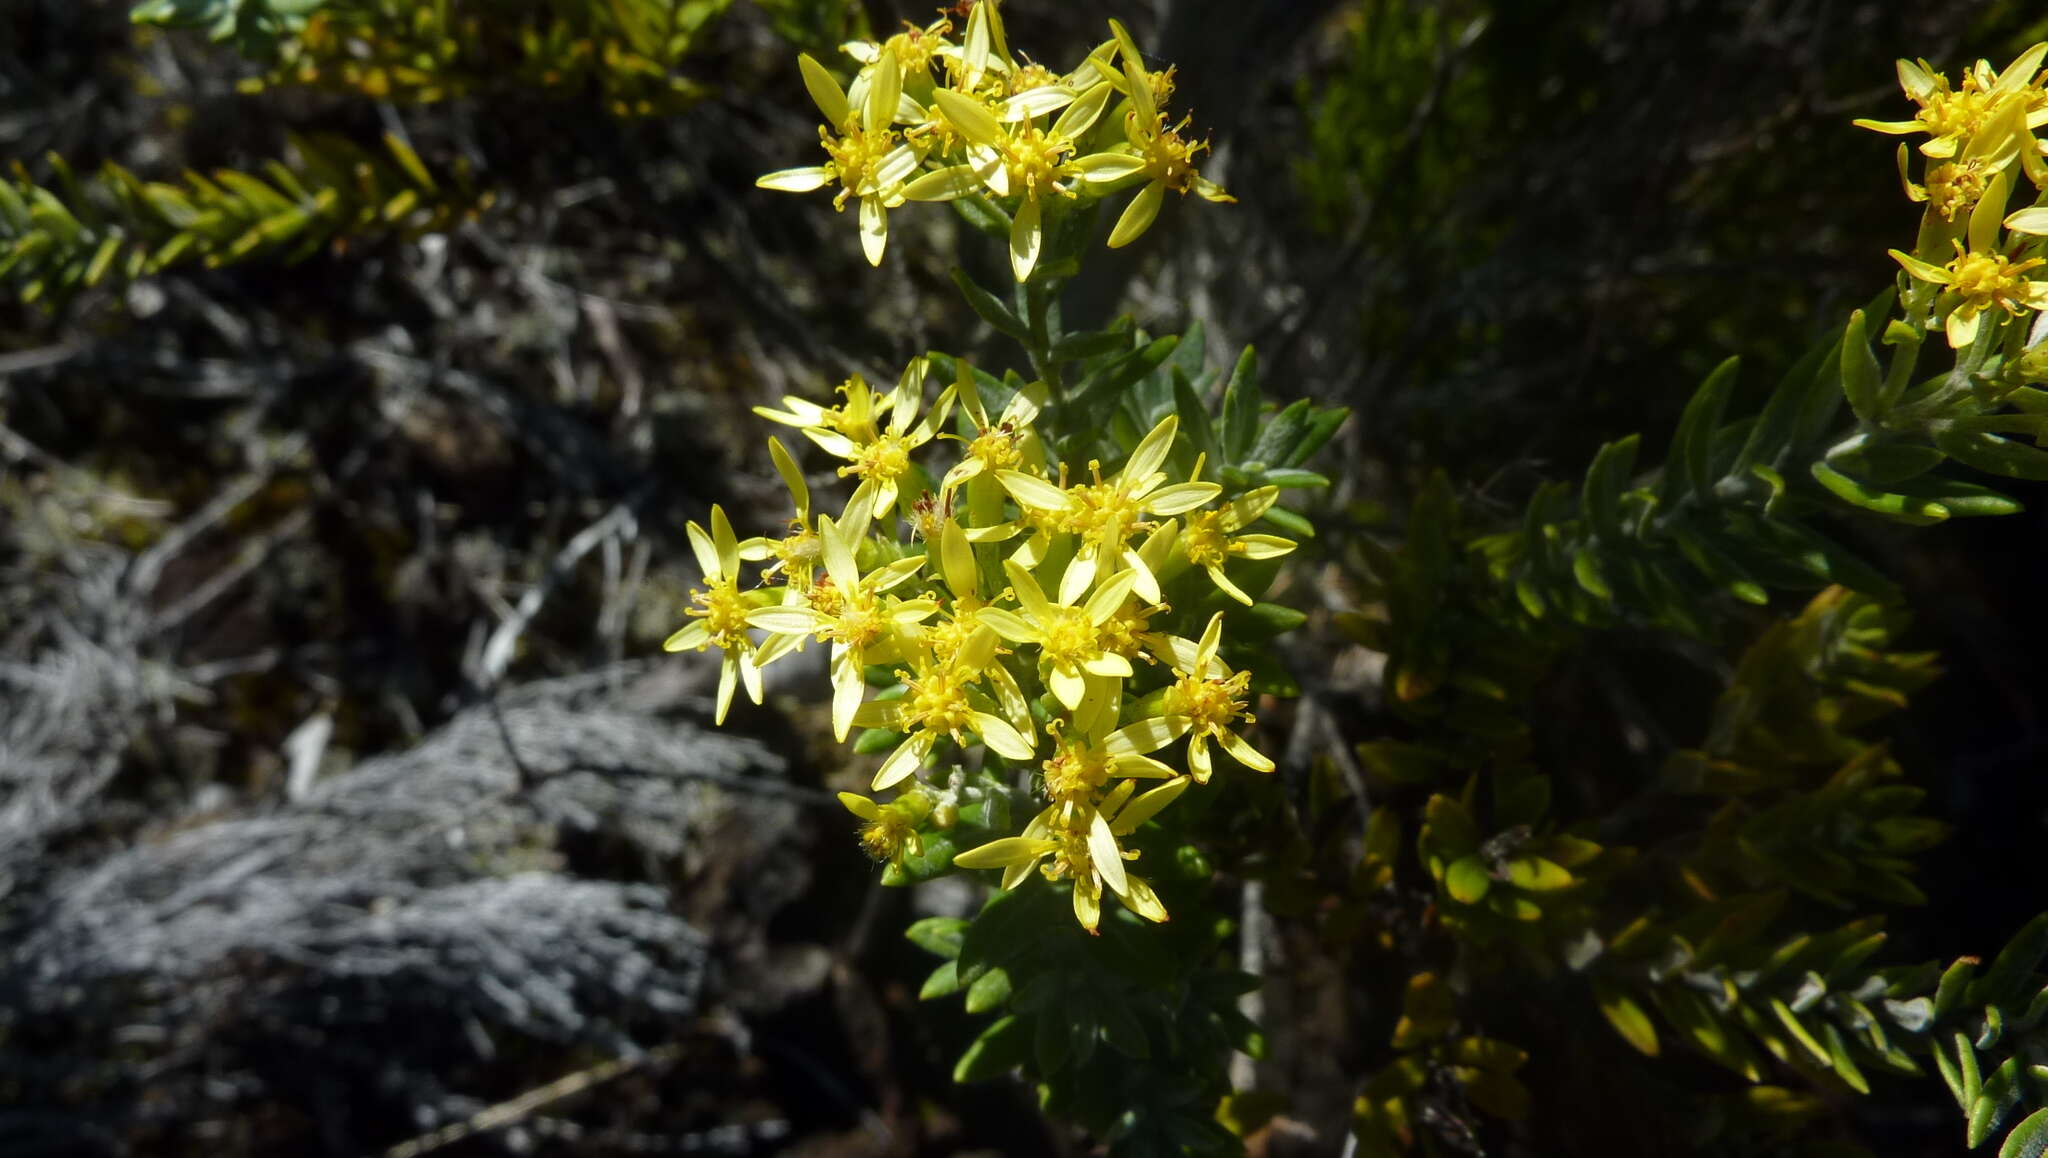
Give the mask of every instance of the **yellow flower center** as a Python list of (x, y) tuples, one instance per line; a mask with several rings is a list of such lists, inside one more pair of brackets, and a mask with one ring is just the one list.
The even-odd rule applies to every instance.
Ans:
[(903, 676), (908, 691), (904, 700), (904, 723), (912, 727), (955, 735), (970, 726), (972, 711), (966, 691), (967, 679), (948, 665), (943, 664), (930, 669), (920, 680)]
[(1106, 751), (1084, 743), (1060, 744), (1053, 757), (1042, 763), (1046, 795), (1053, 800), (1065, 802), (1087, 798), (1103, 787), (1109, 778), (1110, 759)]
[(1244, 693), (1250, 678), (1248, 672), (1239, 672), (1224, 680), (1206, 680), (1193, 675), (1183, 675), (1168, 689), (1163, 705), (1164, 714), (1185, 716), (1193, 722), (1193, 731), (1199, 734), (1214, 735), (1223, 731), (1236, 721), (1253, 722), (1255, 718), (1244, 713), (1245, 701), (1236, 698)]
[(891, 807), (882, 809), (876, 819), (862, 826), (860, 833), (860, 842), (869, 856), (878, 861), (893, 861), (899, 859), (905, 851), (912, 851), (911, 846), (917, 839), (915, 824), (900, 810)]
[(1104, 651), (1130, 658), (1149, 657), (1145, 655), (1140, 637), (1149, 630), (1149, 616), (1171, 609), (1164, 605), (1149, 609), (1134, 600), (1097, 628), (1098, 639)]
[(1072, 505), (1066, 517), (1064, 529), (1100, 544), (1103, 549), (1120, 549), (1133, 534), (1149, 527), (1139, 506), (1118, 483), (1079, 484), (1068, 490)]
[(1192, 565), (1203, 567), (1221, 566), (1228, 557), (1228, 539), (1221, 527), (1222, 511), (1207, 511), (1191, 515), (1180, 540), (1183, 550)]
[(1916, 117), (1932, 137), (1939, 138), (1953, 135), (1964, 139), (1976, 132), (1995, 105), (1985, 92), (1978, 91), (1974, 77), (1964, 76), (1962, 90), (1952, 92), (1943, 87), (1929, 94), (1924, 105)]
[(1021, 452), (1016, 443), (1015, 433), (1011, 423), (1003, 422), (981, 432), (967, 447), (968, 456), (981, 461), (987, 470), (1012, 469), (1021, 461)]
[(881, 482), (893, 481), (907, 472), (910, 464), (910, 448), (902, 437), (886, 434), (860, 448), (858, 457), (850, 465), (839, 469), (838, 474), (842, 477), (851, 474), (866, 480)]
[(920, 28), (905, 21), (905, 31), (892, 36), (886, 43), (886, 47), (893, 49), (907, 78), (913, 78), (928, 69), (934, 52), (944, 43), (943, 38), (953, 30), (951, 22), (943, 18), (929, 27)]
[(1003, 144), (1001, 154), (1012, 194), (1035, 200), (1048, 192), (1073, 193), (1058, 186), (1056, 181), (1066, 173), (1064, 162), (1074, 149), (1073, 143), (1066, 138), (1027, 124), (1011, 132)]
[(1090, 623), (1083, 609), (1068, 607), (1055, 607), (1052, 613), (1052, 622), (1041, 625), (1045, 636), (1041, 654), (1049, 661), (1060, 666), (1076, 665), (1100, 651), (1096, 627)]
[(1950, 288), (1964, 298), (1966, 303), (1981, 310), (1994, 305), (2002, 306), (2010, 313), (2017, 314), (2021, 308), (2018, 296), (2026, 284), (2025, 272), (2046, 263), (2041, 257), (2015, 263), (1996, 253), (1963, 252), (1958, 244), (1958, 256), (1947, 266), (1953, 277)]
[(861, 598), (842, 599), (838, 614), (822, 627), (819, 634), (822, 639), (855, 647), (864, 647), (878, 640), (887, 628), (887, 621), (873, 597), (869, 595)]
[(801, 520), (790, 520), (791, 533), (775, 543), (771, 548), (783, 569), (793, 577), (800, 578), (812, 572), (822, 559), (822, 539), (817, 533), (803, 524)]
[(1974, 158), (1964, 162), (1948, 162), (1931, 169), (1927, 175), (1926, 188), (1930, 204), (1945, 220), (1954, 220), (1958, 214), (1968, 212), (1982, 196), (1986, 182), (1983, 159)]
[(836, 137), (823, 125), (819, 129), (821, 143), (831, 158), (828, 165), (843, 187), (835, 197), (835, 207), (843, 209), (847, 198), (852, 195), (865, 196), (878, 191), (877, 177), (882, 159), (895, 147), (895, 133), (887, 128), (871, 132), (862, 128), (856, 114), (845, 123)]
[(1054, 820), (1054, 826), (1047, 836), (1058, 845), (1041, 871), (1046, 880), (1055, 881), (1071, 877), (1077, 880), (1085, 880), (1094, 877), (1095, 867), (1088, 843), (1088, 827), (1063, 818)]
[(712, 643), (729, 650), (746, 644), (746, 608), (735, 580), (729, 578), (713, 582), (708, 590), (692, 590), (691, 599), (698, 606), (687, 610), (686, 615), (703, 619)]
[[(1207, 141), (1187, 141), (1179, 136), (1179, 131), (1188, 127), (1188, 118), (1172, 128), (1166, 127), (1164, 114), (1155, 114), (1154, 132), (1147, 137), (1143, 147), (1145, 171), (1152, 179), (1162, 181), (1167, 187), (1184, 194), (1191, 190), (1197, 172), (1193, 162), (1196, 154), (1208, 148)], [(1129, 115), (1134, 117), (1140, 115), (1134, 110)]]
[(1008, 93), (1013, 96), (1026, 91), (1056, 84), (1057, 78), (1041, 64), (1034, 62), (1018, 68), (1008, 79)]

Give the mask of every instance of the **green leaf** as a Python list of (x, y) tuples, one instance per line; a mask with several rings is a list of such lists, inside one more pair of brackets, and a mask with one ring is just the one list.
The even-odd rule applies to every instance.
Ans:
[(1119, 352), (1128, 349), (1131, 341), (1129, 333), (1111, 330), (1068, 334), (1052, 345), (1051, 353), (1055, 361), (1081, 360)]
[(1553, 891), (1569, 887), (1575, 882), (1572, 874), (1565, 868), (1549, 860), (1539, 857), (1525, 856), (1512, 859), (1506, 865), (1508, 879), (1515, 887), (1529, 891), (1542, 892)]
[(2043, 1153), (2048, 1153), (2048, 1108), (2036, 1111), (2024, 1120), (2008, 1135), (1999, 1152), (1998, 1158), (2042, 1158)]
[(1007, 972), (1000, 967), (989, 969), (969, 986), (965, 1002), (965, 1011), (971, 1014), (978, 1014), (999, 1008), (1009, 1000), (1012, 990), (1011, 983)]
[(1269, 468), (1261, 474), (1260, 481), (1265, 484), (1279, 487), (1283, 489), (1300, 489), (1327, 488), (1331, 482), (1326, 476), (1316, 472), (1295, 468)]
[(1280, 460), (1280, 465), (1289, 468), (1299, 467), (1308, 460), (1329, 441), (1348, 418), (1350, 413), (1349, 408), (1316, 409), (1306, 429), (1291, 451)]
[(939, 916), (921, 919), (905, 929), (905, 937), (919, 947), (938, 956), (950, 959), (959, 957), (965, 933), (971, 923), (963, 919)]
[(1483, 861), (1476, 855), (1466, 855), (1451, 863), (1444, 873), (1444, 883), (1449, 894), (1458, 901), (1465, 904), (1475, 904), (1483, 900), (1491, 888), (1493, 881)]
[(1222, 439), (1225, 464), (1235, 465), (1243, 461), (1252, 448), (1257, 432), (1257, 421), (1261, 400), (1256, 352), (1247, 345), (1235, 366), (1225, 390), (1222, 412)]
[(1824, 1024), (1823, 1031), (1829, 1061), (1838, 1077), (1858, 1093), (1868, 1095), (1870, 1091), (1868, 1082), (1855, 1062), (1840, 1031), (1832, 1024)]
[(1311, 404), (1305, 400), (1296, 400), (1272, 417), (1259, 432), (1248, 461), (1269, 464), (1283, 464), (1296, 445), (1309, 429)]
[(1757, 420), (1752, 426), (1731, 470), (1738, 477), (1756, 465), (1773, 466), (1794, 441), (1800, 417), (1806, 408), (1809, 396), (1818, 392), (1823, 378), (1820, 371), (1836, 344), (1825, 339), (1811, 346), (1778, 383)]
[(1929, 525), (1946, 520), (1951, 515), (1946, 507), (1935, 501), (1902, 494), (1885, 492), (1842, 474), (1818, 459), (1810, 465), (1810, 474), (1835, 496), (1851, 504), (1898, 521), (1914, 525)]
[(1000, 1076), (1023, 1062), (1030, 1047), (1028, 1027), (1015, 1016), (1006, 1016), (991, 1024), (964, 1052), (955, 1067), (953, 1075), (955, 1081), (964, 1084)]
[(1595, 456), (1588, 469), (1581, 495), (1581, 507), (1591, 529), (1604, 540), (1617, 541), (1622, 537), (1620, 499), (1630, 477), (1639, 444), (1639, 436), (1631, 435), (1623, 439), (1605, 444)]
[(1989, 433), (1970, 433), (1939, 426), (1933, 435), (1936, 446), (1950, 457), (1976, 469), (2004, 476), (2039, 481), (2048, 480), (2048, 452)]
[(1983, 1089), (1969, 1110), (1966, 1138), (1967, 1147), (1974, 1149), (1990, 1136), (2018, 1105), (2024, 1091), (2019, 1081), (2020, 1057), (2007, 1059), (1983, 1084)]
[(2024, 983), (2032, 976), (2044, 957), (2048, 957), (2048, 912), (2037, 916), (2013, 936), (1982, 977), (1970, 987), (1967, 1000), (1973, 1006), (2011, 1003), (2022, 994)]
[(1712, 452), (1714, 436), (1721, 424), (1740, 359), (1732, 357), (1725, 360), (1708, 376), (1685, 408), (1673, 439), (1661, 492), (1665, 505), (1673, 504), (1689, 493), (1708, 500), (1712, 497)]
[(1154, 370), (1171, 355), (1181, 339), (1168, 335), (1124, 354), (1088, 374), (1077, 386), (1072, 400), (1086, 408), (1112, 401), (1134, 383)]
[(1867, 340), (1865, 314), (1860, 310), (1852, 312), (1840, 343), (1839, 364), (1845, 396), (1858, 419), (1867, 424), (1876, 424), (1883, 416), (1880, 400), (1883, 378), (1882, 370)]
[(1000, 332), (1020, 342), (1030, 342), (1030, 329), (1021, 318), (995, 295), (972, 280), (963, 267), (955, 266), (950, 271), (950, 276), (973, 311)]
[(957, 961), (948, 960), (941, 963), (928, 977), (921, 988), (918, 995), (920, 1000), (931, 1000), (949, 995), (957, 991), (962, 987), (957, 975)]
[(1273, 603), (1259, 602), (1248, 608), (1244, 608), (1229, 615), (1231, 631), (1236, 638), (1254, 641), (1267, 639), (1300, 627), (1308, 619), (1304, 612)]
[(880, 728), (865, 728), (856, 736), (852, 750), (855, 755), (872, 755), (886, 753), (894, 750), (904, 739), (903, 734)]
[(1267, 509), (1261, 520), (1302, 539), (1310, 539), (1315, 537), (1314, 525), (1306, 518), (1298, 513), (1275, 504)]

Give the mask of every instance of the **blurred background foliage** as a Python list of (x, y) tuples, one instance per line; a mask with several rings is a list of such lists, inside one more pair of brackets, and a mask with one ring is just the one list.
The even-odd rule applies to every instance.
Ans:
[[(829, 793), (842, 775), (816, 707), (791, 698), (745, 715), (738, 747), (702, 732), (708, 673), (684, 658), (645, 659), (677, 622), (691, 572), (681, 526), (716, 501), (764, 526), (780, 496), (748, 405), (894, 367), (921, 350), (1000, 348), (955, 298), (948, 266), (1002, 276), (944, 214), (908, 215), (881, 271), (823, 204), (756, 192), (753, 177), (809, 158), (816, 131), (790, 61), (860, 30), (930, 19), (929, 5), (864, 0), (7, 0), (0, 7), (0, 264), (0, 1024), (0, 1150), (23, 1153), (1078, 1153), (1013, 1086), (951, 1084), (953, 1060), (980, 1025), (914, 999), (932, 959), (895, 935), (913, 917), (960, 917), (974, 901), (961, 889), (877, 890)], [(1238, 207), (1169, 219), (1069, 288), (1070, 324), (1128, 311), (1154, 332), (1202, 321), (1215, 366), (1254, 343), (1268, 392), (1349, 406), (1318, 551), (1289, 598), (1310, 612), (1293, 673), (1344, 738), (1370, 742), (1405, 726), (1374, 657), (1331, 626), (1350, 598), (1346, 546), (1399, 525), (1435, 470), (1472, 519), (1514, 522), (1542, 480), (1575, 477), (1605, 440), (1672, 427), (1696, 382), (1739, 353), (1738, 411), (1894, 274), (1884, 251), (1912, 234), (1887, 141), (1847, 123), (1900, 112), (1892, 58), (2005, 61), (2048, 31), (2038, 7), (2017, 1), (1137, 0), (1117, 14), (1180, 79)], [(1818, 1118), (1696, 1058), (1644, 1070), (1619, 1037), (1503, 991), (1486, 1027), (1537, 1058), (1434, 1032), (1416, 960), (1362, 969), (1287, 906), (1286, 842), (1260, 863), (1217, 867), (1260, 883), (1272, 912), (1233, 931), (1263, 969), (1267, 1058), (1238, 1076), (1287, 1102), (1231, 1110), (1261, 1153), (1335, 1153), (1364, 1075), (1385, 1072), (1446, 1153), (1955, 1153), (1959, 1129), (1938, 1084), (1894, 1084)], [(1940, 651), (1947, 673), (1880, 728), (1957, 837), (1926, 858), (1925, 903), (1889, 925), (1902, 960), (1996, 949), (2033, 908), (2043, 814), (2038, 512), (1903, 537), (1858, 525), (1843, 532), (1901, 582), (1918, 622), (1889, 645)], [(1589, 635), (1529, 698), (1532, 762), (1585, 788), (1700, 743), (1743, 653), (1771, 621), (1761, 610), (1747, 639), (1679, 645), (1625, 625)], [(1011, 1), (1008, 23), (1065, 60), (1101, 35), (1091, 7)], [(1286, 828), (1309, 787), (1276, 780), (1216, 816)], [(1698, 1115), (1697, 1137), (1657, 1137), (1673, 1106)], [(1631, 1074), (1630, 1099), (1570, 1075)]]

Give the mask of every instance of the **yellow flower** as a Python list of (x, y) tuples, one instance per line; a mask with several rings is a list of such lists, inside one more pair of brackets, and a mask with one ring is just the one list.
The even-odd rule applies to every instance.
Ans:
[(854, 712), (853, 723), (907, 733), (903, 742), (884, 760), (873, 781), (874, 790), (886, 789), (914, 775), (942, 736), (964, 745), (967, 732), (978, 736), (989, 749), (1012, 761), (1030, 759), (1035, 749), (1030, 735), (990, 710), (993, 705), (971, 687), (988, 670), (996, 670), (997, 632), (983, 626), (954, 655), (942, 660), (927, 651), (913, 660), (915, 671), (901, 674), (908, 692), (899, 699), (870, 701)]
[[(1085, 588), (1096, 570), (1120, 559), (1136, 573), (1134, 590), (1148, 602), (1159, 603), (1162, 597), (1152, 566), (1127, 544), (1132, 535), (1150, 528), (1145, 516), (1171, 516), (1195, 509), (1222, 492), (1217, 484), (1194, 482), (1161, 486), (1167, 476), (1161, 470), (1177, 430), (1177, 417), (1169, 415), (1140, 441), (1122, 470), (1107, 481), (1101, 480), (1098, 463), (1089, 464), (1095, 481), (1063, 488), (1043, 479), (1015, 471), (998, 471), (995, 475), (1021, 507), (1056, 516), (1055, 524), (1062, 532), (1075, 534), (1083, 541), (1068, 572)], [(1044, 536), (1035, 536), (1025, 549), (1035, 553), (1044, 547)], [(1069, 579), (1062, 579), (1062, 589), (1069, 587)]]
[(1063, 727), (1057, 719), (1048, 729), (1055, 735), (1055, 752), (1041, 764), (1045, 794), (1056, 803), (1088, 802), (1097, 798), (1112, 778), (1171, 779), (1177, 774), (1167, 765), (1146, 755), (1181, 737), (1191, 724), (1181, 717), (1150, 717), (1110, 731), (1116, 720), (1114, 713), (1103, 713), (1091, 728)]
[(862, 376), (854, 374), (834, 389), (846, 400), (838, 407), (824, 407), (795, 395), (784, 396), (786, 410), (780, 411), (761, 406), (751, 408), (755, 414), (781, 424), (799, 428), (815, 441), (819, 435), (835, 435), (858, 441), (873, 441), (878, 435), (878, 424), (895, 400), (894, 392), (877, 396)]
[(1131, 99), (1124, 124), (1128, 153), (1101, 153), (1079, 159), (1075, 164), (1091, 184), (1114, 185), (1141, 174), (1146, 183), (1122, 213), (1107, 242), (1111, 248), (1126, 246), (1143, 234), (1153, 224), (1168, 189), (1184, 195), (1191, 192), (1213, 203), (1232, 203), (1236, 200), (1220, 186), (1201, 177), (1194, 165), (1194, 157), (1209, 146), (1206, 141), (1190, 141), (1180, 136), (1190, 123), (1188, 117), (1169, 128), (1159, 80), (1148, 73), (1133, 39), (1118, 21), (1109, 21), (1121, 54), (1123, 87)]
[(837, 794), (839, 800), (852, 814), (867, 822), (860, 829), (860, 841), (865, 851), (874, 859), (900, 866), (905, 855), (922, 855), (923, 847), (917, 827), (932, 811), (932, 802), (929, 795), (921, 791), (901, 793), (891, 804), (883, 805), (856, 793), (842, 792)]
[[(1105, 108), (1113, 90), (1106, 80), (1077, 95), (1059, 85), (1030, 89), (1009, 98), (995, 111), (981, 98), (945, 88), (934, 91), (934, 103), (969, 146), (966, 163), (937, 169), (907, 184), (902, 195), (909, 200), (952, 200), (984, 189), (998, 197), (1020, 199), (1011, 223), (1010, 254), (1014, 276), (1020, 283), (1029, 277), (1043, 248), (1042, 199), (1048, 195), (1074, 198), (1073, 181), (1081, 172), (1070, 163), (1078, 139), (1089, 130)], [(1062, 110), (1049, 128), (1039, 128), (1037, 117)]]
[(1042, 874), (1049, 880), (1073, 880), (1072, 906), (1078, 922), (1092, 934), (1099, 928), (1101, 895), (1106, 888), (1135, 913), (1154, 922), (1164, 922), (1169, 915), (1149, 883), (1125, 869), (1124, 862), (1138, 855), (1122, 849), (1116, 837), (1129, 834), (1186, 790), (1188, 779), (1177, 777), (1133, 799), (1135, 781), (1126, 780), (1098, 806), (1055, 802), (1036, 815), (1020, 836), (1002, 838), (956, 855), (953, 864), (966, 869), (1004, 868), (1002, 888), (1014, 888), (1043, 860)]
[[(2026, 310), (2048, 309), (2048, 283), (2032, 281), (2024, 275), (2047, 262), (2038, 257), (2015, 262), (2002, 253), (1999, 236), (2009, 182), (2007, 173), (1995, 175), (1970, 217), (1968, 249), (1959, 241), (1952, 241), (1957, 256), (1941, 267), (1894, 249), (1890, 254), (1916, 280), (1944, 288), (1941, 302), (1953, 302), (1944, 324), (1951, 348), (1968, 346), (1978, 335), (1982, 313), (1995, 307), (2016, 318)], [(2030, 220), (2023, 212), (2012, 216), (2026, 222)]]
[(1179, 550), (1191, 565), (1203, 568), (1217, 588), (1239, 602), (1250, 606), (1254, 600), (1230, 581), (1223, 570), (1225, 562), (1233, 557), (1255, 560), (1275, 558), (1291, 553), (1297, 545), (1293, 541), (1267, 534), (1235, 534), (1261, 517), (1277, 500), (1279, 488), (1270, 486), (1250, 491), (1218, 509), (1190, 514), (1178, 538)]
[[(841, 476), (857, 476), (861, 481), (859, 489), (872, 495), (872, 511), (878, 516), (887, 518), (898, 502), (900, 481), (912, 470), (911, 453), (936, 437), (937, 428), (949, 417), (954, 398), (954, 387), (946, 387), (922, 421), (913, 421), (922, 398), (927, 362), (920, 356), (909, 363), (895, 388), (883, 403), (872, 405), (867, 423), (858, 426), (843, 422), (839, 429), (828, 429), (821, 425), (805, 425), (804, 433), (830, 454), (850, 461), (838, 470)], [(886, 412), (888, 419), (887, 429), (877, 428), (879, 416)], [(867, 389), (857, 377), (848, 383), (849, 388)], [(849, 409), (858, 396), (849, 392)]]
[(902, 69), (893, 48), (883, 48), (862, 72), (866, 82), (857, 116), (844, 91), (816, 59), (801, 53), (798, 62), (807, 89), (828, 123), (820, 128), (820, 140), (830, 159), (824, 165), (783, 170), (764, 175), (755, 182), (760, 187), (790, 192), (808, 192), (837, 181), (841, 188), (833, 203), (841, 210), (849, 196), (859, 198), (859, 220), (863, 251), (872, 265), (880, 265), (887, 239), (887, 207), (902, 203), (902, 184), (915, 173), (923, 158), (893, 130), (902, 85)]
[(789, 490), (797, 512), (788, 525), (788, 533), (778, 539), (756, 538), (740, 544), (742, 558), (753, 560), (775, 560), (762, 573), (764, 579), (781, 574), (787, 589), (800, 594), (812, 588), (816, 569), (822, 558), (822, 539), (812, 521), (809, 491), (799, 467), (780, 441), (772, 437), (768, 441), (775, 468)]
[(2048, 42), (2031, 47), (2002, 72), (1994, 72), (1984, 60), (1964, 72), (1959, 86), (1952, 89), (1946, 77), (1934, 72), (1924, 59), (1916, 63), (1901, 59), (1897, 63), (1898, 78), (1906, 96), (1920, 107), (1913, 120), (1892, 122), (1858, 118), (1853, 124), (1893, 136), (1924, 131), (1931, 138), (1919, 147), (1924, 156), (1940, 159), (1955, 156), (1962, 144), (1980, 132), (2013, 102), (2020, 103), (2018, 123), (2034, 128), (2048, 119), (2048, 110), (2043, 109), (2036, 92), (2030, 92), (2048, 48)]
[(1177, 678), (1167, 689), (1161, 707), (1168, 717), (1185, 717), (1189, 722), (1188, 765), (1196, 781), (1206, 783), (1213, 771), (1208, 742), (1212, 739), (1241, 764), (1258, 772), (1273, 772), (1275, 764), (1231, 729), (1233, 724), (1253, 724), (1256, 718), (1244, 710), (1250, 674), (1242, 671), (1232, 672), (1217, 657), (1223, 615), (1219, 612), (1210, 620), (1200, 641), (1193, 642), (1174, 636), (1152, 636), (1156, 653), (1173, 664)]
[(1128, 659), (1105, 649), (1100, 628), (1123, 605), (1137, 577), (1128, 569), (1106, 579), (1082, 605), (1075, 605), (1086, 585), (1069, 590), (1063, 585), (1061, 603), (1050, 601), (1031, 574), (1011, 560), (1004, 565), (1023, 614), (992, 607), (979, 611), (980, 620), (1010, 642), (1037, 644), (1046, 686), (1067, 709), (1080, 710), (1089, 690), (1088, 675), (1117, 679), (1133, 674)]
[(741, 549), (722, 507), (714, 505), (711, 510), (712, 531), (708, 534), (694, 520), (686, 526), (688, 537), (704, 578), (705, 588), (691, 590), (692, 607), (686, 613), (693, 621), (669, 637), (662, 646), (668, 653), (717, 646), (722, 652), (715, 721), (722, 724), (728, 712), (736, 682), (743, 682), (753, 703), (763, 702), (759, 666), (754, 662), (753, 645), (747, 633), (750, 600), (738, 588)]
[(862, 576), (854, 559), (870, 523), (864, 497), (857, 494), (840, 524), (823, 515), (819, 517), (822, 558), (830, 584), (816, 584), (802, 602), (762, 608), (748, 613), (746, 623), (766, 630), (771, 637), (763, 648), (763, 664), (794, 648), (809, 633), (831, 644), (832, 718), (836, 739), (845, 740), (862, 697), (864, 667), (900, 658), (899, 637), (936, 612), (937, 602), (927, 599), (899, 600), (884, 594), (911, 578), (925, 563), (925, 556), (897, 559)]
[[(945, 474), (940, 490), (948, 492), (980, 474), (1016, 469), (1030, 458), (1042, 458), (1036, 434), (1030, 429), (1048, 396), (1044, 383), (1032, 383), (1015, 393), (998, 418), (990, 420), (970, 371), (963, 361), (955, 388), (957, 397), (975, 432), (973, 439), (965, 439), (961, 461)], [(952, 440), (957, 436), (941, 435)]]

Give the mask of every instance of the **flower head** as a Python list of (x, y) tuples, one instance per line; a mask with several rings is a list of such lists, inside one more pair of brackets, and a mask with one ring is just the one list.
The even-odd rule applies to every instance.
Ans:
[(722, 723), (729, 709), (736, 683), (743, 682), (752, 701), (762, 702), (762, 685), (748, 631), (751, 600), (738, 586), (741, 555), (739, 543), (722, 508), (714, 504), (711, 510), (711, 530), (709, 534), (693, 520), (686, 527), (688, 537), (704, 578), (704, 587), (690, 591), (693, 606), (685, 612), (692, 621), (665, 640), (663, 650), (671, 652), (719, 647), (722, 652), (715, 721)]

